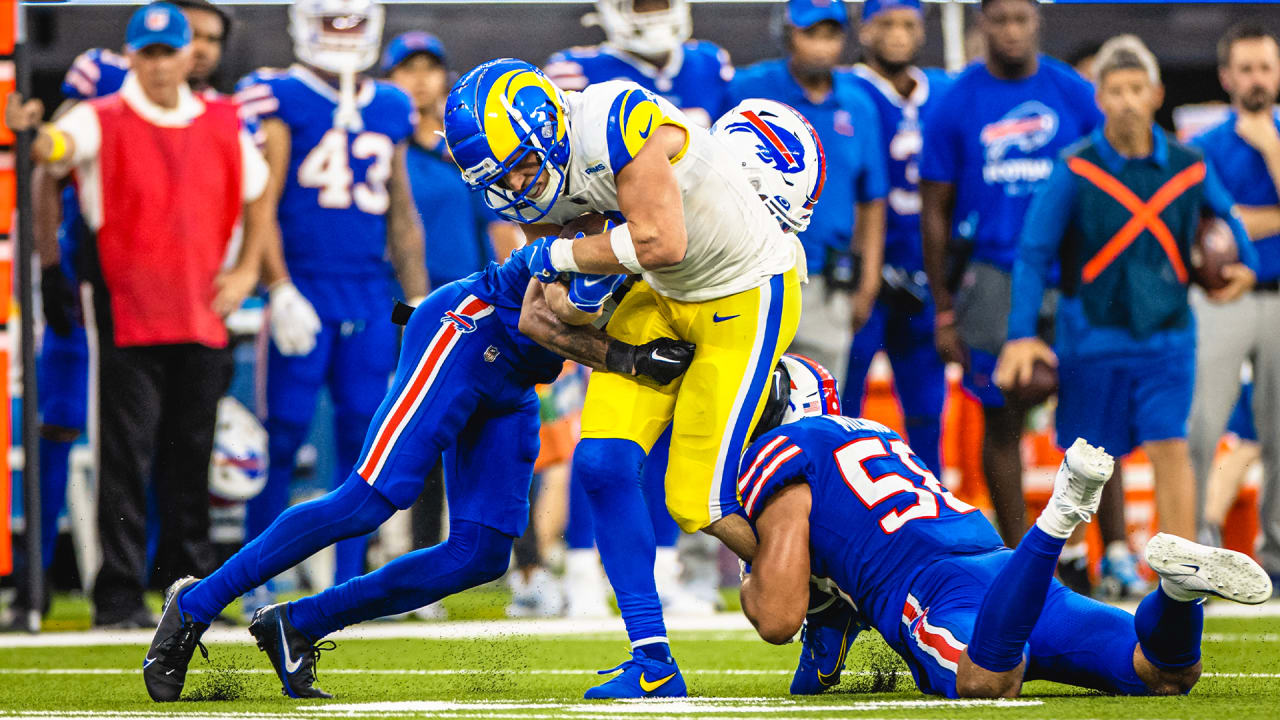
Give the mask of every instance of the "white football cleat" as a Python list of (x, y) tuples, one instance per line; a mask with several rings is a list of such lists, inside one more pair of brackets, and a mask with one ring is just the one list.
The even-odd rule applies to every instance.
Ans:
[(1161, 589), (1173, 599), (1187, 602), (1210, 596), (1218, 597), (1244, 604), (1261, 604), (1272, 596), (1272, 582), (1267, 572), (1247, 555), (1235, 551), (1203, 545), (1166, 533), (1158, 533), (1148, 543), (1144, 553), (1147, 563), (1160, 577)]
[(1078, 438), (1067, 451), (1055, 478), (1050, 503), (1065, 517), (1074, 522), (1087, 522), (1099, 507), (1102, 489), (1113, 473), (1114, 460), (1103, 448), (1091, 446), (1084, 439)]

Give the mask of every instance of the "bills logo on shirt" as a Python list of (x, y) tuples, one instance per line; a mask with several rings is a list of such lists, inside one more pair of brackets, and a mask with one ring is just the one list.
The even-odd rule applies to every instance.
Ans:
[(453, 311), (447, 311), (441, 321), (447, 323), (452, 322), (460, 332), (465, 333), (473, 332), (476, 328), (476, 324), (474, 319), (459, 314)]
[[(998, 120), (983, 127), (979, 139), (984, 148), (987, 161), (983, 168), (983, 177), (987, 184), (1005, 184), (1008, 194), (1019, 195), (1030, 192), (1034, 185), (1048, 177), (1052, 169), (1052, 157), (1029, 157), (1048, 145), (1057, 134), (1060, 124), (1058, 114), (1040, 101), (1028, 101), (1015, 107)], [(1011, 150), (1023, 157), (1007, 157)]]

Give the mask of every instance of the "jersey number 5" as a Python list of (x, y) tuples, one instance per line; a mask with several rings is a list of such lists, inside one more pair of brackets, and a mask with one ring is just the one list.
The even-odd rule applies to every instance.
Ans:
[(359, 210), (374, 215), (382, 215), (388, 210), (390, 202), (387, 186), (391, 173), (391, 164), (394, 147), (389, 138), (381, 133), (360, 132), (350, 144), (350, 156), (360, 159), (373, 159), (372, 163), (368, 168), (363, 182), (355, 183), (348, 156), (348, 134), (345, 129), (334, 128), (327, 131), (320, 141), (307, 155), (298, 167), (298, 182), (302, 187), (319, 188), (318, 203), (323, 208), (346, 209), (354, 203)]
[[(902, 493), (910, 493), (916, 495), (916, 502), (903, 510), (893, 509), (880, 519), (879, 525), (886, 534), (891, 534), (910, 521), (919, 518), (937, 518), (939, 514), (939, 498), (949, 508), (960, 513), (973, 512), (976, 508), (960, 500), (947, 491), (927, 468), (918, 463), (906, 443), (900, 440), (894, 440), (887, 443), (880, 437), (868, 437), (850, 442), (834, 451), (836, 463), (846, 484), (869, 510), (881, 503)], [(867, 463), (873, 459), (894, 458), (907, 470), (921, 477), (922, 488), (907, 477), (891, 470), (874, 477), (868, 472)]]

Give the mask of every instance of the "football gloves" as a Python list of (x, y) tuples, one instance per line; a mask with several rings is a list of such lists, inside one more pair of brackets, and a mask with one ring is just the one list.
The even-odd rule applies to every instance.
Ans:
[(273, 285), (269, 290), (270, 326), (271, 336), (281, 354), (288, 356), (299, 356), (309, 354), (316, 345), (316, 338), (321, 328), (321, 322), (312, 305), (290, 281), (286, 280)]
[(623, 274), (604, 275), (596, 274), (574, 273), (568, 283), (568, 299), (575, 307), (584, 312), (592, 313), (601, 309), (603, 305), (622, 284), (627, 280), (627, 275)]
[(694, 344), (670, 338), (661, 337), (638, 346), (612, 339), (608, 346), (606, 356), (606, 369), (611, 372), (631, 376), (646, 377), (662, 385), (672, 382), (687, 370), (693, 359), (695, 348)]

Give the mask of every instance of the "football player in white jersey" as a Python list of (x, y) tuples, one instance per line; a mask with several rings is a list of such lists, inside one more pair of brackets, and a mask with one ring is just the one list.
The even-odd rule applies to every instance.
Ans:
[[(685, 378), (662, 387), (640, 385), (609, 373), (592, 374), (574, 467), (585, 484), (598, 530), (597, 544), (628, 628), (634, 654), (617, 677), (587, 693), (588, 698), (686, 695), (685, 684), (670, 653), (653, 576), (654, 537), (638, 479), (645, 456), (670, 423), (672, 435), (666, 485), (668, 510), (686, 532), (705, 530), (746, 558), (754, 552), (754, 537), (737, 511), (735, 467), (761, 411), (771, 370), (793, 337), (799, 316), (803, 251), (770, 214), (728, 147), (688, 120), (674, 105), (627, 81), (602, 82), (577, 93), (562, 93), (534, 65), (502, 58), (482, 65), (463, 76), (450, 92), (445, 111), (446, 140), (466, 182), (498, 213), (524, 224), (537, 249), (529, 258), (534, 278), (549, 283), (562, 273), (639, 274), (643, 277), (623, 296), (606, 329), (615, 338), (670, 336), (697, 344), (697, 351)], [(560, 226), (586, 212), (608, 213), (622, 222), (605, 233), (579, 238), (555, 238)], [(783, 147), (778, 154), (797, 165), (820, 160)], [(531, 296), (543, 291), (531, 283)]]

